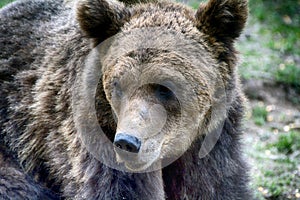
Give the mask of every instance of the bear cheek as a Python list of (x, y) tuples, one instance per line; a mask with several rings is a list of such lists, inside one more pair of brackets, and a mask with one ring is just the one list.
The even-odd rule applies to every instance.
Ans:
[(180, 156), (186, 151), (187, 151), (193, 141), (197, 138), (199, 134), (198, 127), (199, 115), (192, 116), (190, 115), (189, 117), (185, 117), (181, 116), (174, 117), (174, 116), (169, 119), (167, 125), (166, 130), (163, 135), (163, 143), (161, 149), (161, 158), (168, 158), (173, 157), (175, 158)]
[[(166, 158), (170, 159), (171, 158), (175, 158), (179, 157), (189, 148), (191, 141), (189, 137), (183, 137), (181, 134), (180, 138), (177, 133), (176, 135), (166, 136), (165, 137), (165, 138), (162, 145), (160, 155), (161, 159), (165, 159)], [(187, 134), (185, 133), (184, 133), (182, 134)]]

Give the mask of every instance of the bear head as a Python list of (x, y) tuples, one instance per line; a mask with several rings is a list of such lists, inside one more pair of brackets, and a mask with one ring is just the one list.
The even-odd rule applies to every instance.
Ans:
[[(116, 127), (113, 143), (117, 163), (124, 163), (125, 168), (131, 171), (141, 171), (165, 166), (173, 161), (189, 149), (198, 138), (206, 135), (217, 129), (224, 119), (231, 104), (235, 98), (237, 77), (236, 76), (236, 52), (233, 46), (235, 40), (240, 34), (246, 21), (248, 12), (246, 0), (211, 0), (205, 4), (201, 4), (196, 12), (184, 5), (168, 2), (159, 2), (128, 6), (118, 1), (94, 0), (84, 0), (78, 2), (77, 18), (83, 34), (91, 40), (91, 44), (95, 50), (88, 65), (92, 65), (94, 70), (88, 72), (85, 79), (91, 79), (95, 80), (93, 84), (97, 86), (96, 90), (104, 90), (104, 98), (111, 108), (111, 113), (115, 117)], [(97, 111), (101, 113), (101, 104)]]

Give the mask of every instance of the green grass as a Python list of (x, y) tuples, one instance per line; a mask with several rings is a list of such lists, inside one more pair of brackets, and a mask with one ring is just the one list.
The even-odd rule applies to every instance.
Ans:
[(0, 0), (0, 8), (9, 3), (15, 1), (13, 0)]
[(276, 148), (277, 151), (281, 153), (290, 154), (294, 153), (300, 150), (300, 133), (298, 132), (292, 131), (287, 134), (284, 134), (280, 135), (278, 141), (274, 143), (269, 145), (269, 147), (273, 147)]
[(300, 177), (297, 171), (300, 166), (300, 132), (294, 131), (285, 133), (281, 133), (279, 137), (276, 141), (268, 142), (267, 145), (261, 143), (257, 143), (255, 147), (255, 151), (249, 152), (249, 153), (256, 161), (254, 172), (253, 175), (254, 182), (252, 187), (256, 190), (256, 199), (286, 199), (288, 196), (291, 199), (296, 199), (296, 195), (299, 195), (300, 181)]
[[(298, 0), (290, 0), (286, 1), (278, 0), (249, 0), (250, 11), (251, 15), (266, 26), (266, 28), (264, 31), (271, 31), (271, 36), (269, 43), (269, 47), (275, 50), (277, 50), (283, 53), (295, 53), (300, 55), (300, 42), (298, 38), (300, 38), (300, 33), (299, 29), (300, 21), (300, 5)], [(263, 35), (263, 31), (261, 32)]]
[[(300, 2), (296, 0), (283, 1), (279, 0), (249, 0), (250, 16), (248, 23), (248, 31), (249, 37), (236, 44), (243, 58), (240, 73), (244, 79), (266, 79), (280, 83), (288, 86), (295, 87), (300, 92), (299, 86), (300, 78), (300, 62), (299, 64), (300, 56)], [(284, 70), (282, 70), (282, 66), (286, 66)]]
[(252, 110), (252, 116), (254, 121), (256, 125), (260, 126), (264, 125), (267, 119), (268, 112), (267, 111), (265, 106), (259, 106), (259, 105), (255, 107)]

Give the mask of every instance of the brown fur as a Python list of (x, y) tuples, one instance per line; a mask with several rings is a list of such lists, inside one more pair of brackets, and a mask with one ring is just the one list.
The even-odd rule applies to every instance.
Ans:
[[(81, 0), (76, 4), (76, 8), (58, 1), (37, 0), (33, 1), (14, 3), (0, 11), (0, 41), (0, 47), (5, 50), (0, 53), (0, 120), (1, 154), (6, 160), (12, 160), (14, 164), (10, 164), (12, 172), (17, 177), (14, 182), (10, 174), (6, 174), (1, 163), (0, 174), (5, 177), (0, 180), (0, 196), (8, 199), (19, 192), (13, 186), (19, 181), (23, 198), (39, 198), (47, 195), (52, 198), (91, 199), (251, 199), (251, 193), (248, 188), (247, 166), (242, 159), (240, 144), (240, 122), (242, 118), (244, 97), (240, 90), (240, 85), (236, 73), (236, 53), (232, 44), (239, 35), (247, 18), (247, 0), (211, 0), (206, 4), (202, 4), (196, 13), (183, 5), (169, 2), (149, 3), (128, 6), (120, 2), (99, 0)], [(171, 158), (182, 154), (179, 159), (162, 169), (143, 173), (132, 173), (113, 169), (100, 162), (86, 149), (75, 125), (72, 99), (79, 79), (85, 74), (85, 61), (92, 48), (114, 35), (116, 42), (110, 48), (112, 52), (107, 54), (101, 62), (101, 79), (97, 89), (96, 103), (98, 122), (111, 141), (117, 132), (123, 130), (131, 130), (143, 107), (149, 108), (154, 104), (165, 106), (168, 116), (163, 132), (162, 146), (159, 152), (163, 162), (167, 162)], [(153, 78), (162, 79), (166, 77), (177, 82), (176, 88), (184, 103), (182, 112), (186, 115), (180, 114), (180, 105), (176, 102), (166, 105), (153, 96), (153, 88), (149, 86), (141, 87), (132, 96), (128, 104), (124, 107), (114, 101), (112, 95), (115, 91), (115, 80), (122, 86), (135, 86), (137, 80), (149, 81)], [(213, 110), (213, 95), (216, 91), (216, 86), (209, 83), (209, 79), (218, 80), (225, 86), (226, 96), (224, 103), (227, 116), (215, 116)], [(205, 135), (209, 135), (223, 120), (224, 125), (219, 139), (210, 153), (205, 158), (199, 159), (199, 151)], [(146, 35), (138, 35), (136, 30), (149, 30), (148, 27), (157, 30)], [(131, 113), (122, 118), (122, 109)], [(179, 127), (178, 122), (183, 115), (183, 127)], [(193, 126), (199, 127), (199, 131), (193, 131)], [(149, 69), (148, 76), (144, 75), (145, 69)], [(118, 124), (114, 119), (115, 114), (118, 118)], [(181, 40), (174, 43), (174, 37)], [(136, 135), (145, 133), (137, 131)], [(154, 45), (155, 49), (147, 48)]]

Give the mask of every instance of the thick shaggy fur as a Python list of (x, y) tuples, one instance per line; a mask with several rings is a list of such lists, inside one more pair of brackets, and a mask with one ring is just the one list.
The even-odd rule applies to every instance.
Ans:
[[(240, 146), (240, 125), (243, 114), (244, 99), (236, 73), (236, 54), (232, 42), (239, 36), (247, 17), (247, 0), (211, 0), (206, 4), (201, 5), (196, 13), (183, 5), (168, 2), (140, 4), (129, 6), (120, 2), (99, 0), (81, 0), (75, 5), (57, 0), (27, 0), (11, 4), (0, 11), (0, 162), (0, 199), (9, 199), (150, 199), (251, 199), (251, 193), (248, 188), (248, 169), (242, 158)], [(201, 160), (198, 155), (204, 136), (199, 134), (182, 156), (170, 165), (161, 170), (145, 173), (129, 173), (109, 168), (93, 157), (84, 147), (75, 127), (71, 102), (75, 79), (82, 75), (85, 60), (92, 48), (114, 34), (142, 27), (158, 27), (173, 30), (200, 43), (217, 65), (225, 85), (228, 98), (226, 104), (227, 114), (220, 138), (210, 153)], [(98, 110), (99, 123), (109, 138), (113, 138), (116, 131), (116, 127), (105, 89), (99, 84), (97, 100), (100, 106)], [(207, 135), (214, 124), (214, 118), (207, 118)]]

